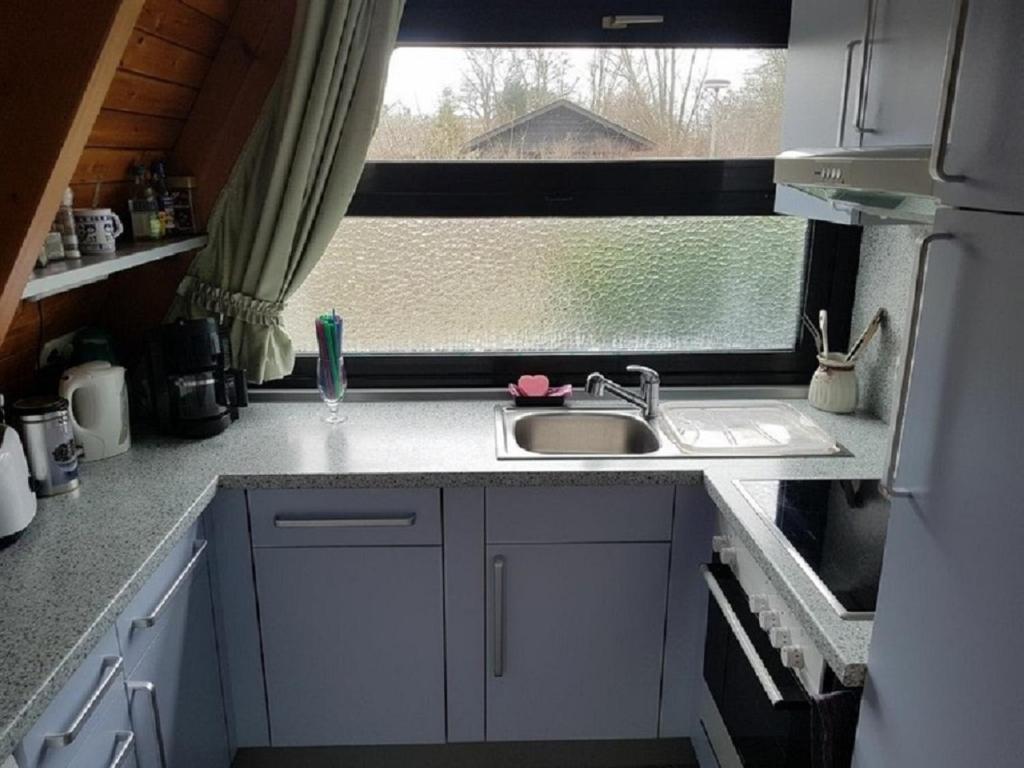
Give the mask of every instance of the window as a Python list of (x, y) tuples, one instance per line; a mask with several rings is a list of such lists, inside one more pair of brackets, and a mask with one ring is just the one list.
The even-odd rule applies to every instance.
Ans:
[(369, 160), (493, 160), (771, 157), (778, 153), (785, 51), (776, 49), (626, 48), (547, 48), (449, 47), (445, 48), (398, 48), (392, 56), (380, 122), (369, 152)]
[(835, 342), (848, 332), (860, 230), (773, 215), (772, 156), (778, 152), (785, 53), (778, 36), (788, 27), (788, 4), (765, 2), (757, 24), (734, 30), (732, 0), (723, 0), (721, 17), (696, 15), (675, 23), (673, 40), (695, 35), (690, 45), (667, 45), (648, 29), (631, 32), (633, 39), (581, 32), (574, 14), (592, 15), (592, 6), (574, 2), (551, 7), (567, 23), (546, 28), (540, 19), (510, 35), (517, 46), (494, 45), (494, 21), (462, 16), (430, 29), (427, 5), (444, 16), (446, 6), (409, 0), (400, 38), (418, 46), (397, 48), (392, 57), (382, 113), (356, 195), (325, 255), (287, 305), (283, 320), (301, 356), (293, 375), (277, 386), (312, 386), (315, 375), (313, 317), (334, 306), (345, 319), (346, 358), (353, 386), (500, 386), (524, 372), (540, 370), (579, 385), (591, 369), (619, 374), (629, 362), (645, 362), (659, 369), (668, 384), (795, 383), (805, 381), (814, 364), (814, 346), (800, 327), (799, 314), (827, 306)]

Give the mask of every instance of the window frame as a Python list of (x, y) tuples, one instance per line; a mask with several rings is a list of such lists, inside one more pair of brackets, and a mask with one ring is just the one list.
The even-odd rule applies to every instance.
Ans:
[[(546, 161), (367, 161), (346, 216), (446, 217), (775, 216), (774, 212), (773, 159), (682, 159)], [(407, 0), (398, 45), (470, 46), (717, 47), (785, 48), (789, 22), (790, 0), (723, 0), (711, 12), (706, 4), (670, 2), (619, 0), (615, 13), (665, 13), (665, 24), (611, 32), (602, 29), (590, 0), (568, 0), (527, 16), (513, 0), (481, 4), (468, 14), (466, 5), (437, 0)], [(625, 367), (635, 362), (655, 367), (669, 386), (804, 385), (817, 362), (813, 339), (794, 317), (795, 349), (706, 352), (553, 352), (433, 354), (354, 353), (344, 355), (351, 388), (500, 388), (524, 373), (545, 372), (556, 384), (582, 385), (588, 373), (597, 369), (630, 383)], [(821, 307), (830, 309), (830, 343), (841, 349), (848, 344), (862, 229), (810, 220), (807, 232), (802, 311), (814, 318)], [(316, 388), (316, 354), (299, 354), (292, 375), (261, 385), (267, 389)]]

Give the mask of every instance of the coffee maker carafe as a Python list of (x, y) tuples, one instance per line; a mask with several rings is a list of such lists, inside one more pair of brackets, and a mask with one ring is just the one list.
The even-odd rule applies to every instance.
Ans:
[(147, 334), (145, 373), (150, 411), (161, 431), (186, 437), (200, 438), (221, 434), (238, 416), (238, 408), (249, 405), (245, 370), (230, 368), (230, 344), (226, 333), (221, 331), (214, 320), (208, 319), (182, 320), (160, 326)]

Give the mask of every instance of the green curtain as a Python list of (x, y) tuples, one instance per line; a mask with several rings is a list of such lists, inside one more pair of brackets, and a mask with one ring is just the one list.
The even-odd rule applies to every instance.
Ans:
[(289, 374), (294, 366), (293, 344), (281, 324), (281, 312), (289, 296), (301, 285), (325, 250), (347, 208), (359, 178), (378, 117), (390, 54), (395, 43), (404, 0), (301, 0), (290, 49), (280, 75), (209, 219), (209, 243), (197, 256), (179, 286), (170, 318), (222, 317), (229, 325), (235, 365), (246, 369), (249, 380), (259, 382)]

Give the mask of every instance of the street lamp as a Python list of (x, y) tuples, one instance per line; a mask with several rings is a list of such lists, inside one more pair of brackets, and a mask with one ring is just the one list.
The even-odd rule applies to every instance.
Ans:
[(709, 151), (708, 158), (714, 158), (716, 151), (718, 108), (720, 93), (731, 86), (731, 80), (719, 78), (705, 80), (702, 86), (704, 90), (710, 90), (713, 94), (713, 100), (711, 117)]

